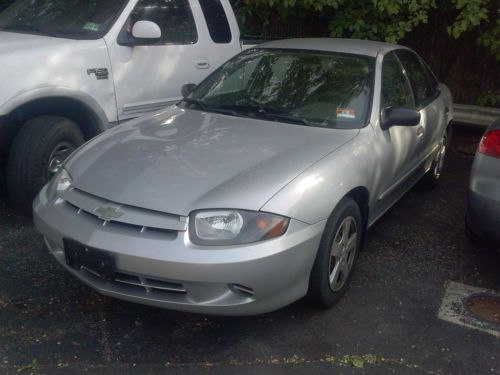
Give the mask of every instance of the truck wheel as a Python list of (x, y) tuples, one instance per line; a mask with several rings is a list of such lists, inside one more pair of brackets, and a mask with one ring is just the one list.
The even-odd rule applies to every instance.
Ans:
[(32, 210), (32, 201), (41, 189), (58, 170), (69, 155), (84, 142), (84, 138), (78, 126), (72, 121), (66, 118), (55, 116), (40, 116), (27, 121), (16, 137), (11, 148), (7, 164), (7, 193), (13, 208), (23, 213), (30, 215)]

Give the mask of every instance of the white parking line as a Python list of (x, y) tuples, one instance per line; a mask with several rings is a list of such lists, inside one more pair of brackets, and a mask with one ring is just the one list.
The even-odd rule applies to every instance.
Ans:
[(469, 311), (465, 304), (467, 299), (474, 295), (487, 295), (500, 297), (500, 294), (490, 290), (471, 286), (452, 281), (450, 281), (447, 286), (445, 295), (443, 298), (438, 314), (438, 319), (446, 321), (470, 328), (488, 333), (499, 338), (500, 338), (500, 325), (484, 321), (477, 317)]

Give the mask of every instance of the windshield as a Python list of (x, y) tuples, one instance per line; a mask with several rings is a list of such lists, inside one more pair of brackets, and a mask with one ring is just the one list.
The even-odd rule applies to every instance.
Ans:
[(181, 104), (192, 108), (225, 113), (237, 116), (254, 117), (318, 127), (356, 128), (362, 127), (366, 124), (368, 111), (371, 104), (374, 59), (370, 57), (337, 53), (295, 50), (255, 49), (241, 54), (229, 61), (200, 84)]
[(0, 30), (35, 34), (77, 39), (99, 39), (107, 32), (126, 4), (128, 0), (18, 0), (0, 13)]

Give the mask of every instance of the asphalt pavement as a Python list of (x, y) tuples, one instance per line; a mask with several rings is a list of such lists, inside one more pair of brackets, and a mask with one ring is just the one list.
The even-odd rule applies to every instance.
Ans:
[(102, 297), (70, 276), (52, 259), (28, 218), (16, 215), (8, 206), (4, 194), (0, 201), (0, 374), (271, 374), (500, 374), (500, 339), (488, 334), (436, 319), (449, 280), (500, 291), (500, 256), (499, 251), (471, 243), (464, 232), (467, 180), (480, 132), (457, 127), (441, 184), (433, 192), (414, 188), (383, 217), (369, 232), (349, 289), (339, 305), (327, 311), (313, 309), (301, 301), (274, 313), (252, 317), (213, 317), (157, 309)]

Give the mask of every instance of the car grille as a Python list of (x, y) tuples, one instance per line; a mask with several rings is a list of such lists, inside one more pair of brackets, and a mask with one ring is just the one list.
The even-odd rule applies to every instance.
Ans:
[[(114, 227), (118, 229), (124, 229), (141, 233), (150, 233), (177, 235), (177, 232), (186, 231), (187, 227), (187, 218), (181, 216), (124, 205), (100, 198), (82, 191), (75, 188), (71, 188), (61, 196), (67, 208), (71, 210), (77, 215), (82, 215), (104, 227)], [(107, 219), (104, 219), (95, 211), (102, 207), (109, 208), (114, 208), (120, 211), (120, 216)]]
[[(114, 280), (106, 282), (119, 286), (127, 292), (134, 292), (138, 294), (142, 294), (146, 293), (151, 297), (156, 296), (160, 298), (163, 296), (167, 297), (176, 295), (181, 296), (187, 293), (186, 289), (183, 284), (174, 282), (161, 280), (148, 277), (144, 277), (118, 272), (114, 272)], [(87, 278), (102, 281), (104, 280), (98, 272), (83, 266), (80, 271), (84, 273)]]

